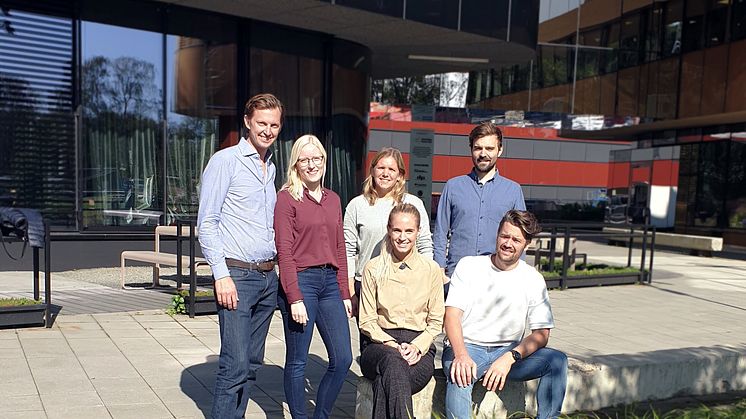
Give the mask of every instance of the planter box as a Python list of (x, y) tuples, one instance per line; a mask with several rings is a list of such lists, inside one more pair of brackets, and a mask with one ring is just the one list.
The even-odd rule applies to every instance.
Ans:
[[(566, 284), (568, 288), (585, 287), (604, 285), (616, 285), (635, 284), (641, 282), (641, 273), (630, 273), (610, 274), (586, 276), (569, 276), (567, 279)], [(554, 278), (550, 279), (546, 279), (547, 288), (559, 288), (560, 284), (560, 278)]]
[(39, 326), (43, 326), (45, 323), (45, 315), (47, 306), (44, 304), (37, 304), (35, 305), (0, 307), (0, 327), (16, 327)]
[(190, 301), (189, 296), (185, 297), (187, 313), (189, 313), (190, 307), (193, 303), (195, 315), (216, 314), (217, 312), (215, 297), (213, 296), (196, 296), (194, 303)]

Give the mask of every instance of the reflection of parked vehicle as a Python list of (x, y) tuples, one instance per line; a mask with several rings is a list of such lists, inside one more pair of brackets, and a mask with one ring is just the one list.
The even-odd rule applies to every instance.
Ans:
[(604, 220), (607, 223), (617, 224), (628, 223), (628, 204), (629, 200), (628, 195), (612, 195), (606, 208)]

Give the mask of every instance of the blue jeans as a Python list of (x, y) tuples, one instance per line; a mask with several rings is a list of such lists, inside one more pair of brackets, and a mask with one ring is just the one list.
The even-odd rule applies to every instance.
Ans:
[(280, 290), (279, 303), (282, 314), (286, 344), (286, 358), (284, 372), (284, 392), (293, 419), (307, 418), (306, 405), (306, 387), (305, 370), (308, 358), (309, 349), (315, 325), (318, 329), (326, 349), (329, 361), (327, 370), (318, 386), (314, 418), (328, 418), (343, 384), (352, 362), (352, 358), (349, 325), (336, 277), (336, 270), (329, 268), (309, 268), (298, 273), (298, 284), (303, 296), (303, 300), (308, 316), (308, 322), (305, 327), (291, 319), (289, 303), (284, 292)]
[(237, 290), (239, 299), (237, 309), (230, 310), (218, 305), (218, 312), (220, 329), (221, 347), (211, 415), (214, 418), (243, 418), (248, 404), (250, 392), (256, 381), (256, 374), (263, 361), (265, 348), (265, 342), (272, 316), (277, 303), (278, 278), (274, 271), (262, 272), (241, 268), (230, 267), (229, 272)]
[[(537, 419), (556, 418), (560, 413), (565, 393), (567, 378), (567, 358), (564, 353), (550, 348), (541, 348), (529, 356), (514, 363), (506, 379), (512, 381), (526, 381), (539, 378), (539, 383), (537, 393)], [(454, 354), (451, 346), (445, 346), (442, 357), (443, 370), (447, 378), (446, 397), (446, 415), (447, 419), (472, 417), (472, 390), (475, 383), (463, 388), (450, 381), (450, 368), (453, 362)], [(477, 377), (482, 378), (492, 363), (505, 353), (514, 348), (516, 344), (499, 347), (489, 347), (471, 344), (466, 344), (467, 353), (477, 365)]]

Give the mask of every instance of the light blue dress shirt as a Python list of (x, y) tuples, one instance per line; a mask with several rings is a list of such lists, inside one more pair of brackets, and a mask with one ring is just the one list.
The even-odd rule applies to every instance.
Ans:
[(446, 274), (450, 276), (459, 260), (465, 256), (487, 255), (495, 252), (498, 226), (505, 213), (511, 209), (526, 210), (522, 189), (519, 184), (501, 176), (496, 172), (494, 177), (483, 184), (479, 184), (477, 174), (473, 169), (469, 174), (456, 177), (447, 181), (440, 198), (433, 237), (434, 259), (440, 266), (446, 268)]
[(273, 217), (275, 204), (277, 199), (275, 184), (276, 166), (270, 161), (271, 153), (266, 154), (266, 176), (263, 172), (261, 160), (257, 151), (246, 139), (242, 138), (237, 145), (219, 151), (212, 156), (202, 176), (198, 217), (199, 240), (203, 254), (211, 267), (215, 279), (219, 279), (230, 275), (225, 260), (230, 258), (248, 262), (258, 262), (276, 258), (276, 251), (274, 236)]

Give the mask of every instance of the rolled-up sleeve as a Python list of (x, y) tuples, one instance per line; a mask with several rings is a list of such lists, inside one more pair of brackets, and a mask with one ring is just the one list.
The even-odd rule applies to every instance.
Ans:
[(198, 216), (198, 222), (199, 240), (202, 252), (211, 268), (214, 278), (219, 279), (229, 276), (229, 271), (225, 261), (224, 246), (220, 232), (221, 210), (229, 188), (232, 176), (232, 164), (220, 154), (216, 154), (208, 163), (202, 175)]

